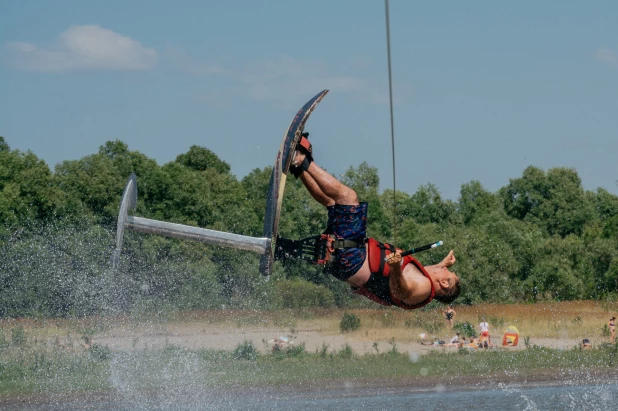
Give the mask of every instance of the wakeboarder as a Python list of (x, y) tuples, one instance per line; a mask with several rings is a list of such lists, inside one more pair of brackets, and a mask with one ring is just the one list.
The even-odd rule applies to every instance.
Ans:
[(330, 260), (326, 265), (326, 271), (338, 279), (349, 283), (355, 292), (383, 305), (391, 305), (406, 309), (420, 308), (435, 299), (444, 303), (449, 303), (456, 299), (460, 292), (460, 281), (457, 275), (448, 269), (457, 261), (452, 250), (448, 254), (440, 263), (425, 267), (410, 255), (402, 256), (402, 251), (389, 244), (385, 244), (366, 236), (367, 202), (359, 202), (356, 192), (339, 181), (320, 167), (313, 161), (312, 146), (308, 139), (308, 132), (303, 134), (296, 147), (290, 171), (296, 177), (300, 179), (313, 198), (328, 210), (328, 219), (325, 235), (331, 236), (331, 251)]

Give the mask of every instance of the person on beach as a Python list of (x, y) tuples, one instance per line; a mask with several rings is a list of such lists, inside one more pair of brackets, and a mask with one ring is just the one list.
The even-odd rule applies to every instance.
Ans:
[(491, 344), (489, 330), (489, 325), (486, 321), (484, 317), (483, 316), (482, 321), (479, 325), (480, 333), (480, 345), (482, 345), (482, 347), (487, 348)]
[(610, 341), (612, 344), (615, 343), (615, 333), (616, 321), (616, 317), (614, 316), (612, 316), (609, 321), (608, 324), (609, 329), (610, 333)]
[(402, 251), (389, 244), (385, 244), (366, 236), (367, 202), (360, 202), (355, 191), (343, 184), (316, 164), (312, 156), (312, 147), (307, 138), (309, 134), (304, 132), (294, 154), (290, 171), (295, 177), (300, 179), (312, 197), (328, 210), (328, 219), (325, 234), (333, 235), (338, 245), (333, 249), (334, 261), (327, 265), (326, 271), (338, 279), (350, 284), (355, 293), (362, 295), (382, 305), (391, 305), (406, 309), (414, 309), (422, 307), (434, 299), (448, 304), (456, 299), (460, 292), (460, 281), (457, 275), (448, 269), (457, 261), (452, 250), (448, 254), (440, 263), (425, 267), (411, 256), (401, 257)]
[(453, 304), (449, 304), (446, 310), (443, 311), (444, 316), (447, 323), (450, 329), (454, 328), (453, 327), (453, 322), (455, 315), (456, 317), (456, 312), (453, 308)]
[(422, 345), (429, 346), (439, 346), (443, 347), (447, 345), (446, 344), (445, 341), (441, 340), (435, 340), (432, 342), (428, 342), (420, 341), (421, 346)]
[(82, 337), (82, 338), (84, 342), (83, 346), (85, 350), (89, 350), (92, 346), (93, 342), (93, 339), (89, 336), (86, 335)]
[(469, 344), (468, 346), (471, 348), (479, 348), (479, 343), (477, 337), (474, 335), (470, 337)]
[(456, 347), (460, 347), (462, 343), (462, 342), (460, 339), (460, 334), (459, 332), (454, 336), (452, 337), (450, 341), (449, 346)]

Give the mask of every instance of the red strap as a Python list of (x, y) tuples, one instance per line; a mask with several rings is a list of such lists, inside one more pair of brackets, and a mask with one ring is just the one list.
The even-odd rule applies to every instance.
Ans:
[(298, 144), (304, 148), (307, 152), (312, 153), (312, 146), (308, 139), (303, 136), (298, 143)]
[[(385, 262), (386, 252), (387, 248), (391, 254), (396, 249), (391, 245), (381, 243), (370, 237), (367, 243), (369, 266), (372, 275), (384, 276), (388, 277), (390, 273), (390, 267)], [(414, 264), (430, 282), (431, 288), (430, 296), (424, 301), (418, 304), (412, 305), (404, 303), (399, 299), (394, 296), (391, 291), (391, 298), (396, 306), (405, 309), (414, 309), (422, 307), (432, 301), (435, 296), (435, 291), (433, 281), (421, 263), (412, 256), (405, 256), (403, 259), (402, 270), (410, 263)], [(390, 305), (362, 287), (354, 292), (360, 294), (374, 301), (383, 305)]]

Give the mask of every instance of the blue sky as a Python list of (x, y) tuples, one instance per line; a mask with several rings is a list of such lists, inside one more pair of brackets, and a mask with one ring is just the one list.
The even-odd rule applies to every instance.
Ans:
[[(232, 172), (240, 178), (255, 168), (270, 165), (289, 122), (305, 101), (324, 88), (332, 90), (308, 122), (317, 162), (336, 175), (364, 161), (379, 168), (383, 188), (392, 187), (384, 8), (383, 0), (245, 1), (118, 1), (92, 2), (61, 0), (50, 2), (24, 0), (0, 3), (0, 133), (14, 149), (31, 150), (51, 165), (93, 153), (107, 140), (119, 139), (163, 164), (195, 144), (208, 147), (232, 166)], [(618, 151), (618, 1), (507, 2), (485, 1), (452, 1), (424, 2), (390, 0), (397, 173), (397, 188), (411, 193), (421, 184), (434, 183), (447, 198), (457, 199), (461, 184), (476, 179), (493, 192), (531, 165), (547, 168), (559, 166), (576, 167), (586, 189), (602, 187), (618, 194), (616, 158)]]

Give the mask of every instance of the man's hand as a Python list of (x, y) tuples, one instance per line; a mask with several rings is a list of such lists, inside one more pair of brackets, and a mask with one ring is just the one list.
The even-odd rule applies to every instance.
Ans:
[(447, 268), (453, 265), (456, 261), (456, 259), (454, 255), (454, 251), (452, 250), (449, 251), (448, 255), (437, 265)]
[(387, 264), (392, 267), (400, 265), (403, 258), (402, 259), (401, 252), (399, 251), (394, 252), (396, 253), (391, 253), (386, 259)]

